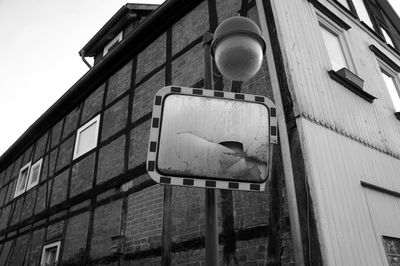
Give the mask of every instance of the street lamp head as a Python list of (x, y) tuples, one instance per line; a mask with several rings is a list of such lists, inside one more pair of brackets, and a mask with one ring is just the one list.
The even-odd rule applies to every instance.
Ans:
[(217, 66), (222, 75), (230, 80), (241, 81), (247, 80), (254, 76), (259, 70), (262, 64), (263, 56), (265, 52), (266, 44), (257, 25), (251, 20), (245, 17), (236, 16), (224, 20), (217, 28), (214, 34), (214, 39), (212, 43), (212, 52)]

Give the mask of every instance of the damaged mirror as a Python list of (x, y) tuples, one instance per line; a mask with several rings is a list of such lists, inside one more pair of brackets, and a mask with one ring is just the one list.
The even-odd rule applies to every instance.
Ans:
[(268, 176), (269, 160), (270, 131), (269, 110), (265, 105), (251, 102), (220, 98), (204, 97), (195, 97), (187, 95), (171, 94), (165, 97), (163, 104), (158, 150), (156, 165), (158, 171), (161, 175), (182, 177), (209, 178), (222, 180), (237, 181), (264, 182)]

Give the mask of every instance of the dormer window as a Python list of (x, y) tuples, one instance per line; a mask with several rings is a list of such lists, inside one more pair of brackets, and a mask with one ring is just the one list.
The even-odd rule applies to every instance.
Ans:
[(123, 34), (122, 30), (118, 35), (105, 46), (103, 52), (103, 56), (104, 56), (109, 53), (112, 49), (114, 49), (122, 39), (123, 35)]

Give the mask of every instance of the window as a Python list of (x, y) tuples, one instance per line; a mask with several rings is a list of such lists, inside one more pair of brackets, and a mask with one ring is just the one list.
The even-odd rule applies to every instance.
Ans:
[(327, 18), (322, 14), (318, 13), (318, 18), (321, 32), (331, 64), (333, 70), (338, 71), (344, 67), (348, 69), (354, 69), (350, 65), (349, 59), (350, 55), (348, 51), (345, 39), (343, 33), (344, 30), (340, 27)]
[(30, 162), (23, 167), (22, 167), (19, 173), (19, 175), (15, 192), (14, 197), (16, 197), (20, 195), (25, 192), (26, 187), (31, 164)]
[(99, 125), (100, 115), (99, 115), (94, 118), (81, 127), (77, 132), (74, 151), (73, 159), (75, 159), (86, 153), (91, 150), (97, 146), (98, 131)]
[[(342, 85), (357, 95), (371, 103), (377, 98), (363, 90), (364, 80), (357, 76), (349, 51), (346, 40), (344, 35), (344, 31), (350, 28), (345, 26), (347, 25), (339, 19), (332, 20), (331, 22), (332, 16), (328, 17), (318, 11), (317, 12), (322, 38), (324, 41), (327, 53), (331, 63), (331, 70), (328, 71), (329, 76), (334, 80)], [(333, 23), (333, 21), (340, 23), (340, 24)]]
[(337, 2), (342, 6), (352, 13), (357, 15), (360, 21), (364, 22), (364, 23), (372, 29), (374, 29), (373, 24), (370, 17), (364, 2), (364, 0), (334, 0)]
[(40, 265), (43, 266), (56, 266), (58, 259), (61, 241), (57, 241), (57, 242), (52, 243), (44, 246), (43, 249), (41, 263)]
[(400, 98), (398, 89), (399, 87), (399, 83), (397, 78), (398, 74), (388, 66), (382, 62), (380, 62), (381, 72), (383, 80), (388, 91), (394, 108), (394, 113), (400, 112)]
[(339, 3), (349, 10), (350, 10), (350, 7), (347, 1), (348, 0), (337, 0)]
[(38, 184), (40, 176), (42, 163), (42, 159), (40, 159), (32, 166), (31, 167), (28, 182), (26, 191)]
[(339, 38), (339, 36), (322, 26), (321, 25), (321, 30), (330, 60), (332, 65), (332, 69), (336, 71), (344, 67), (348, 68), (345, 58), (344, 54)]
[(381, 30), (384, 38), (387, 44), (392, 45), (390, 46), (395, 47), (391, 38), (387, 31), (382, 27), (381, 26)]
[(366, 24), (372, 29), (373, 29), (373, 25), (370, 18), (367, 10), (363, 1), (364, 0), (353, 0), (353, 3), (358, 16), (360, 20), (364, 22)]
[(384, 246), (389, 263), (390, 266), (395, 266), (400, 265), (400, 239), (391, 237), (384, 236), (382, 237)]
[(103, 51), (103, 56), (104, 56), (110, 52), (111, 50), (115, 48), (122, 39), (123, 32), (121, 31), (117, 36), (106, 45)]

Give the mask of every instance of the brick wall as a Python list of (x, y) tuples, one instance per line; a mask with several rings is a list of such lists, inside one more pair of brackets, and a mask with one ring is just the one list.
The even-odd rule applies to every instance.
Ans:
[(136, 81), (139, 82), (154, 69), (160, 66), (165, 62), (166, 58), (166, 34), (162, 34), (159, 38), (155, 40), (152, 44), (145, 48), (138, 56), (137, 62)]
[(61, 132), (63, 124), (63, 119), (58, 122), (58, 123), (54, 125), (52, 129), (51, 144), (51, 148), (53, 148), (59, 143), (61, 136)]
[(17, 239), (15, 245), (11, 254), (10, 257), (9, 265), (23, 265), (23, 263), (25, 259), (28, 245), (28, 243), (30, 239), (30, 235), (26, 234)]
[(80, 249), (86, 250), (86, 244), (88, 232), (89, 224), (90, 213), (86, 212), (79, 215), (73, 217), (68, 220), (64, 245), (63, 255), (63, 259), (68, 259), (72, 257), (78, 253)]
[(205, 189), (178, 187), (173, 187), (172, 206), (171, 214), (172, 220), (171, 236), (173, 241), (178, 243), (187, 240), (204, 236), (205, 230), (204, 216), (205, 200)]
[(128, 112), (128, 96), (124, 97), (124, 98), (113, 105), (106, 110), (103, 117), (103, 125), (102, 132), (101, 137), (102, 135), (102, 140), (106, 140), (106, 139), (125, 128)]
[(238, 241), (237, 244), (237, 258), (239, 265), (266, 265), (266, 248), (267, 239), (263, 238), (259, 238), (259, 239), (244, 241)]
[(24, 203), (22, 209), (21, 217), (21, 221), (31, 217), (33, 212), (36, 198), (37, 194), (37, 189), (32, 189), (34, 190), (31, 190), (27, 193), (26, 194)]
[(37, 265), (40, 260), (41, 253), (42, 249), (42, 244), (44, 237), (45, 229), (43, 228), (44, 229), (37, 230), (33, 232), (32, 237), (30, 248), (29, 258), (28, 262), (29, 261), (28, 265)]
[(54, 223), (48, 226), (47, 229), (46, 239), (47, 241), (52, 240), (58, 239), (58, 238), (62, 237), (63, 230), (64, 226), (64, 221), (60, 221), (55, 223)]
[(89, 190), (92, 186), (93, 179), (94, 175), (95, 157), (95, 153), (93, 153), (82, 160), (77, 163), (73, 165), (72, 172), (70, 190), (70, 197), (73, 197), (85, 191)]
[(12, 247), (14, 240), (11, 240), (4, 243), (3, 248), (1, 252), (0, 259), (0, 265), (6, 265), (7, 263), (7, 259), (9, 255), (9, 253)]
[(130, 81), (132, 68), (132, 62), (128, 62), (127, 64), (113, 75), (110, 77), (108, 87), (107, 93), (106, 104), (110, 104), (109, 103), (129, 89), (130, 85)]
[(95, 209), (94, 215), (93, 230), (93, 234), (91, 242), (91, 248), (90, 252), (92, 257), (95, 258), (111, 255), (111, 237), (114, 236), (119, 235), (120, 231), (121, 223), (121, 207), (122, 201), (118, 200), (105, 205), (99, 207)]
[(64, 139), (77, 129), (79, 112), (80, 111), (79, 107), (77, 108), (76, 108), (67, 115), (65, 119), (64, 130), (63, 129), (62, 139)]
[(101, 147), (99, 158), (98, 174), (96, 182), (98, 184), (103, 182), (114, 177), (123, 172), (124, 168), (124, 158), (125, 140), (125, 136), (122, 136), (102, 148)]
[(153, 102), (154, 96), (158, 90), (165, 86), (165, 68), (156, 73), (150, 78), (139, 85), (135, 90), (135, 95), (133, 100), (132, 115), (132, 122), (134, 122), (152, 111), (152, 105), (148, 103)]
[(145, 189), (137, 193), (131, 194), (128, 198), (127, 225), (126, 230), (126, 250), (128, 253), (136, 251), (141, 251), (149, 249), (153, 249), (161, 245), (163, 217), (163, 210), (164, 190), (161, 185), (156, 185)]
[(2, 210), (0, 218), (0, 230), (5, 229), (7, 225), (11, 209), (12, 206), (10, 205), (7, 206), (2, 209)]
[(84, 105), (82, 113), (81, 124), (82, 125), (86, 122), (95, 114), (100, 111), (102, 104), (104, 93), (105, 84), (102, 84), (99, 88), (94, 91), (84, 102)]
[(36, 214), (41, 212), (45, 209), (46, 205), (46, 198), (47, 192), (46, 194), (47, 188), (47, 184), (45, 183), (39, 187), (38, 190), (38, 194), (36, 199), (36, 203), (34, 213)]
[(148, 121), (144, 123), (133, 129), (130, 136), (131, 139), (129, 153), (129, 168), (133, 168), (145, 162), (147, 158), (147, 154), (146, 154), (148, 146), (147, 144), (148, 142), (150, 130), (150, 122)]
[(71, 160), (74, 146), (75, 136), (71, 136), (61, 144), (60, 149), (58, 156), (56, 168), (56, 171), (58, 171), (69, 164)]
[(10, 225), (14, 225), (19, 222), (20, 217), (22, 208), (23, 200), (24, 202), (24, 197), (20, 197), (15, 201), (13, 203), (13, 212), (11, 220)]
[(68, 179), (69, 170), (66, 170), (54, 177), (53, 181), (53, 185), (52, 187), (50, 205), (51, 207), (56, 205), (57, 204), (62, 202), (66, 199), (67, 195), (67, 191)]

